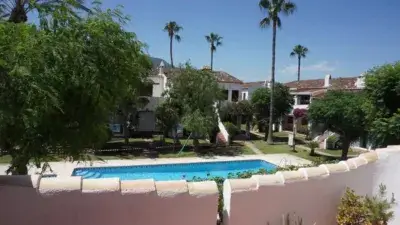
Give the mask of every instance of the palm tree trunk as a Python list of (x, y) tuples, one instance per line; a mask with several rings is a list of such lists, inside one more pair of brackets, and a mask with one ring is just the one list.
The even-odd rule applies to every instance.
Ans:
[(211, 47), (211, 63), (210, 66), (212, 72), (213, 69), (213, 51)]
[(301, 62), (301, 58), (299, 55), (298, 60), (298, 81), (300, 81), (300, 72)]
[(17, 0), (15, 3), (15, 5), (10, 14), (9, 18), (9, 22), (18, 23), (22, 23), (27, 21), (27, 16), (26, 12), (24, 8), (25, 2), (22, 0)]
[(270, 115), (269, 122), (268, 135), (267, 142), (268, 144), (272, 144), (273, 142), (273, 130), (272, 132), (273, 125), (274, 119), (273, 121), (274, 103), (274, 94), (275, 74), (275, 57), (276, 37), (276, 33), (277, 23), (275, 19), (273, 22), (273, 32), (272, 51), (272, 65), (271, 74), (270, 93)]
[(172, 53), (173, 49), (173, 36), (170, 36), (170, 56), (171, 64), (172, 68), (174, 68), (173, 59), (173, 51)]

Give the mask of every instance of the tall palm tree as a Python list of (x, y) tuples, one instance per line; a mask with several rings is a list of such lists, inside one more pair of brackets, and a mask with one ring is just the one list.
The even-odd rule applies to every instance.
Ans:
[(176, 41), (179, 42), (181, 41), (181, 36), (177, 34), (183, 29), (181, 26), (179, 26), (175, 21), (171, 21), (167, 23), (164, 28), (164, 31), (167, 32), (170, 39), (170, 54), (171, 66), (174, 67), (173, 60), (173, 39), (175, 38)]
[(282, 23), (279, 17), (280, 14), (288, 15), (293, 14), (296, 8), (296, 5), (288, 0), (260, 0), (259, 5), (260, 9), (266, 12), (266, 17), (261, 20), (259, 24), (261, 28), (266, 28), (272, 26), (273, 31), (272, 48), (272, 60), (271, 77), (271, 81), (270, 89), (271, 87), (270, 98), (270, 108), (269, 125), (267, 142), (271, 144), (273, 143), (272, 135), (272, 130), (274, 119), (273, 121), (274, 97), (275, 71), (275, 59), (276, 37), (276, 30), (281, 27)]
[(293, 49), (291, 53), (290, 54), (291, 57), (293, 57), (297, 56), (298, 60), (298, 79), (296, 80), (300, 81), (300, 74), (301, 62), (301, 58), (305, 58), (308, 53), (308, 48), (301, 45), (296, 45)]
[(212, 72), (213, 69), (213, 55), (217, 48), (217, 47), (222, 45), (222, 39), (224, 38), (215, 33), (211, 32), (210, 34), (205, 36), (205, 37), (207, 41), (210, 45), (211, 57), (211, 62), (210, 66)]
[(27, 22), (28, 18), (27, 14), (32, 11), (36, 10), (40, 13), (46, 11), (51, 10), (62, 5), (67, 5), (69, 9), (74, 9), (83, 10), (89, 12), (90, 10), (83, 4), (85, 0), (25, 0), (0, 0), (0, 18), (8, 18), (9, 22), (20, 23)]

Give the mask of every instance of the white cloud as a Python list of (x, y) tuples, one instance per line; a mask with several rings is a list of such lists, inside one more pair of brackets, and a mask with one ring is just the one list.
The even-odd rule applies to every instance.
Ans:
[[(336, 70), (336, 66), (332, 65), (326, 61), (322, 61), (320, 62), (315, 64), (303, 66), (301, 67), (301, 71), (305, 71), (322, 72), (332, 72)], [(297, 72), (297, 64), (292, 64), (288, 66), (287, 66), (280, 70), (281, 73), (292, 74), (298, 73)]]

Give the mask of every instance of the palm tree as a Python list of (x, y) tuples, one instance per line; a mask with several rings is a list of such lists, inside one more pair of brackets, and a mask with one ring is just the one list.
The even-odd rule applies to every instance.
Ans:
[(54, 10), (56, 7), (60, 7), (62, 5), (67, 6), (71, 9), (76, 9), (83, 10), (89, 12), (90, 10), (84, 6), (84, 0), (67, 0), (69, 1), (63, 0), (0, 0), (0, 18), (8, 18), (9, 22), (20, 23), (27, 22), (28, 18), (27, 14), (32, 11), (36, 10), (40, 13), (50, 10)]
[(266, 28), (272, 26), (273, 31), (272, 48), (272, 60), (271, 77), (271, 81), (270, 89), (271, 87), (270, 98), (270, 108), (269, 125), (267, 143), (272, 144), (273, 142), (272, 135), (272, 128), (274, 120), (273, 119), (273, 109), (274, 103), (273, 99), (275, 79), (275, 57), (276, 37), (276, 33), (277, 27), (280, 28), (282, 24), (278, 14), (290, 15), (297, 9), (295, 4), (287, 0), (260, 0), (259, 5), (260, 9), (266, 12), (267, 16), (261, 20), (259, 24), (261, 28)]
[(293, 49), (293, 50), (290, 54), (291, 57), (293, 57), (297, 56), (298, 58), (298, 79), (296, 80), (300, 81), (300, 72), (301, 62), (301, 58), (305, 58), (308, 53), (308, 48), (301, 45), (296, 45)]
[(222, 45), (222, 39), (224, 38), (215, 33), (211, 32), (210, 35), (205, 36), (205, 37), (207, 41), (210, 45), (211, 57), (211, 62), (210, 66), (211, 68), (211, 72), (213, 69), (213, 55), (216, 50), (217, 47)]
[(168, 35), (170, 39), (170, 54), (171, 66), (174, 67), (173, 60), (173, 39), (175, 38), (176, 41), (179, 42), (181, 41), (181, 36), (177, 34), (183, 29), (181, 26), (180, 26), (174, 21), (170, 21), (165, 25), (164, 30), (166, 32), (168, 32)]

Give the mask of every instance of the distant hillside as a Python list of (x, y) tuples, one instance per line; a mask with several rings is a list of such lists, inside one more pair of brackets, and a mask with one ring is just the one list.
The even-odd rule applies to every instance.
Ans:
[(172, 66), (169, 63), (164, 60), (163, 59), (154, 57), (150, 57), (150, 58), (152, 62), (153, 68), (155, 68), (159, 66), (162, 61), (164, 62), (165, 68), (169, 68)]

